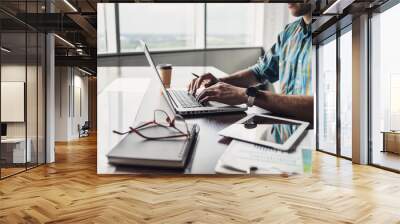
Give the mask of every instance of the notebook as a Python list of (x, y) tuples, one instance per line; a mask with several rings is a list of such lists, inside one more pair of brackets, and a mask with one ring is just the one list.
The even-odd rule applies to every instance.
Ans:
[(235, 140), (233, 140), (220, 158), (215, 169), (216, 173), (229, 174), (248, 174), (252, 173), (257, 174), (298, 174), (303, 172), (303, 160), (301, 150), (297, 150), (291, 153), (253, 144)]
[[(107, 155), (109, 163), (116, 165), (126, 165), (151, 167), (166, 168), (181, 169), (185, 168), (188, 157), (193, 147), (199, 131), (198, 125), (194, 124), (190, 124), (188, 129), (192, 132), (190, 138), (183, 137), (159, 140), (147, 140), (134, 133), (127, 134)], [(176, 130), (159, 126), (151, 126), (140, 130), (143, 135), (152, 136), (164, 136), (176, 134)]]

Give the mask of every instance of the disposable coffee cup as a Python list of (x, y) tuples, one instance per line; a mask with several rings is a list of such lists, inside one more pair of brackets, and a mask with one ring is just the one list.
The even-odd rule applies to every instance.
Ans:
[(161, 77), (161, 79), (163, 83), (166, 88), (170, 88), (172, 72), (172, 65), (170, 64), (159, 64), (157, 67)]

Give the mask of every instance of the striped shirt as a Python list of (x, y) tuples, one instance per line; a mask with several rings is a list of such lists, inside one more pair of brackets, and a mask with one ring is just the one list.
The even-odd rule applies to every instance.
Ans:
[(305, 23), (302, 18), (285, 26), (284, 32), (279, 33), (277, 42), (272, 47), (264, 56), (260, 58), (259, 62), (250, 68), (260, 82), (264, 82), (267, 80), (272, 83), (273, 83), (279, 80), (280, 84), (280, 93), (287, 95), (313, 95), (311, 72), (312, 37), (311, 32), (311, 25)]

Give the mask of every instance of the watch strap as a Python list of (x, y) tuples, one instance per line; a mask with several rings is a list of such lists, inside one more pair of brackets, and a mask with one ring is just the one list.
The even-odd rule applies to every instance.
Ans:
[(252, 107), (254, 104), (255, 98), (258, 92), (258, 89), (255, 87), (249, 87), (248, 89), (247, 87), (246, 94), (248, 97), (247, 105), (248, 107)]
[(247, 105), (248, 107), (252, 107), (254, 105), (255, 97), (251, 96), (248, 97)]

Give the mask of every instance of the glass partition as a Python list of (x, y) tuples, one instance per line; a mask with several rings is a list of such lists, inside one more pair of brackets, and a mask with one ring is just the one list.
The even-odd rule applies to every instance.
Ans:
[[(45, 162), (45, 94), (46, 90), (45, 81), (45, 67), (46, 53), (45, 49), (46, 41), (44, 34), (32, 27), (10, 16), (0, 12), (0, 45), (1, 49), (0, 66), (0, 88), (1, 92), (0, 103), (1, 140), (0, 149), (0, 179), (27, 170)], [(18, 5), (17, 12), (22, 14), (26, 12), (31, 13), (44, 13), (43, 9), (44, 1), (21, 1), (16, 4), (13, 2), (8, 2), (8, 4)], [(2, 2), (0, 5), (6, 4)]]
[(45, 34), (39, 32), (38, 37), (38, 63), (37, 67), (38, 71), (37, 82), (37, 104), (38, 102), (37, 109), (37, 127), (38, 131), (37, 136), (37, 152), (38, 154), (37, 161), (39, 165), (45, 163), (46, 159), (45, 127), (46, 121), (45, 113), (46, 109), (45, 107), (46, 105), (45, 101), (46, 97), (46, 75), (45, 71), (46, 61), (46, 46), (45, 48), (46, 43)]
[(336, 76), (337, 76), (336, 69), (336, 41), (335, 37), (333, 37), (326, 42), (319, 45), (317, 52), (318, 56), (318, 84), (318, 103), (317, 108), (318, 118), (317, 122), (318, 128), (317, 134), (318, 150), (336, 154), (337, 143), (336, 140), (337, 127), (336, 122)]
[(1, 108), (0, 106), (1, 114), (2, 133), (1, 146), (1, 156), (2, 166), (1, 175), (4, 177), (26, 170), (26, 162), (30, 162), (31, 151), (27, 150), (30, 142), (27, 142), (26, 107), (26, 94), (27, 66), (26, 62), (27, 58), (27, 50), (26, 46), (27, 36), (25, 32), (16, 32), (4, 33), (1, 34), (1, 45), (3, 50), (1, 52)]
[(348, 158), (352, 158), (352, 32), (350, 26), (350, 30), (340, 36), (340, 149), (341, 155)]
[(27, 148), (28, 154), (27, 167), (29, 168), (37, 165), (38, 152), (37, 154), (38, 146), (37, 136), (38, 128), (38, 113), (37, 108), (38, 102), (37, 103), (38, 94), (38, 90), (37, 86), (38, 82), (38, 65), (37, 67), (38, 59), (38, 47), (37, 49), (38, 41), (38, 36), (36, 32), (27, 32), (27, 50), (28, 54), (27, 61), (27, 70), (26, 79), (27, 77), (26, 86), (26, 96), (27, 130)]

